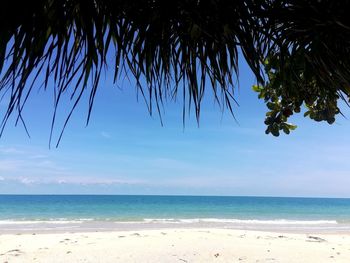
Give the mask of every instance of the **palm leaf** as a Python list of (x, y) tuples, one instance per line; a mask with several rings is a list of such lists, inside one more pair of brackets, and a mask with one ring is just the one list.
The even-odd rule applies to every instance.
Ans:
[[(55, 113), (53, 117), (51, 133), (54, 128), (58, 104), (63, 94), (69, 94), (74, 105), (68, 119), (84, 93), (89, 93), (88, 122), (99, 82), (101, 71), (108, 68), (114, 68), (115, 83), (121, 75), (130, 74), (135, 78), (137, 87), (147, 102), (151, 114), (155, 103), (158, 113), (165, 100), (176, 98), (178, 94), (182, 94), (184, 101), (184, 109), (193, 107), (199, 120), (202, 99), (209, 84), (217, 102), (232, 111), (233, 94), (235, 81), (239, 72), (238, 61), (241, 56), (245, 59), (260, 84), (264, 84), (267, 76), (263, 74), (261, 68), (266, 58), (276, 53), (282, 70), (287, 60), (292, 66), (303, 54), (306, 76), (317, 76), (317, 80), (320, 85), (337, 92), (349, 93), (350, 71), (349, 49), (350, 35), (346, 10), (350, 7), (346, 1), (297, 1), (243, 0), (239, 1), (225, 0), (176, 0), (172, 1), (148, 0), (131, 1), (119, 0), (40, 0), (23, 4), (19, 10), (14, 1), (4, 1), (0, 14), (0, 95), (8, 94), (10, 98), (7, 109), (0, 124), (0, 136), (11, 115), (17, 112), (18, 120), (22, 120), (21, 113), (28, 98), (34, 88), (42, 86), (46, 89), (54, 89), (55, 99)], [(282, 77), (282, 86), (292, 90), (300, 90), (298, 82), (293, 86), (286, 84), (290, 79)], [(44, 75), (44, 83), (29, 82), (39, 73)], [(109, 65), (107, 58), (111, 53), (114, 57), (115, 65)], [(298, 81), (299, 75), (291, 68), (290, 76)], [(183, 88), (183, 92), (177, 92)]]

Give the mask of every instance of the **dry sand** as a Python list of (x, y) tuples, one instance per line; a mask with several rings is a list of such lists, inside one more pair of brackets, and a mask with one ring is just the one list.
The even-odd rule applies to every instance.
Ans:
[(223, 229), (164, 229), (160, 230), (123, 231), (113, 232), (63, 233), (19, 234), (0, 234), (0, 263), (25, 262), (114, 262), (135, 262), (139, 263), (148, 262), (259, 262), (309, 262), (313, 263), (332, 262), (350, 262), (350, 234), (295, 234)]

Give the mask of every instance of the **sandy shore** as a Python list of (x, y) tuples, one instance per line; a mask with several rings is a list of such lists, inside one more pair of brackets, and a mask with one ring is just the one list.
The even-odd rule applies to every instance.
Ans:
[(211, 229), (171, 229), (103, 232), (69, 233), (13, 234), (0, 234), (0, 262), (89, 262), (177, 262), (181, 263), (186, 262), (299, 262), (350, 262), (350, 234), (302, 234), (280, 233), (241, 230)]

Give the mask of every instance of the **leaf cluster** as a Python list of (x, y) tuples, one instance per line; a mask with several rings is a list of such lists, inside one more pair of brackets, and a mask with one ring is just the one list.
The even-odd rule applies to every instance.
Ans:
[(269, 11), (269, 17), (276, 40), (262, 62), (265, 70), (266, 81), (252, 88), (259, 93), (259, 98), (264, 99), (268, 110), (265, 121), (267, 127), (266, 132), (278, 136), (281, 130), (288, 134), (297, 127), (288, 123), (288, 118), (295, 113), (299, 113), (303, 104), (306, 108), (305, 115), (316, 121), (325, 121), (330, 124), (334, 123), (337, 114), (341, 113), (338, 104), (339, 99), (349, 103), (350, 87), (350, 59), (349, 55), (350, 49), (350, 22), (347, 18), (346, 10), (350, 7), (349, 3), (334, 1), (323, 1), (313, 2), (301, 1), (286, 1), (276, 3)]

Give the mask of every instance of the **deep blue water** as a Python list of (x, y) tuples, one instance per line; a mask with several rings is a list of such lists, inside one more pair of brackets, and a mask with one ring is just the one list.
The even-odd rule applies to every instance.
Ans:
[(255, 197), (224, 197), (202, 196), (143, 196), (139, 195), (129, 196), (115, 195), (111, 196), (91, 195), (0, 195), (0, 221), (17, 220), (93, 220), (102, 221), (106, 220), (117, 221), (141, 221), (149, 219), (166, 219), (170, 220), (191, 219), (269, 220), (315, 221), (319, 220), (336, 221), (340, 223), (350, 223), (350, 199), (304, 198)]

